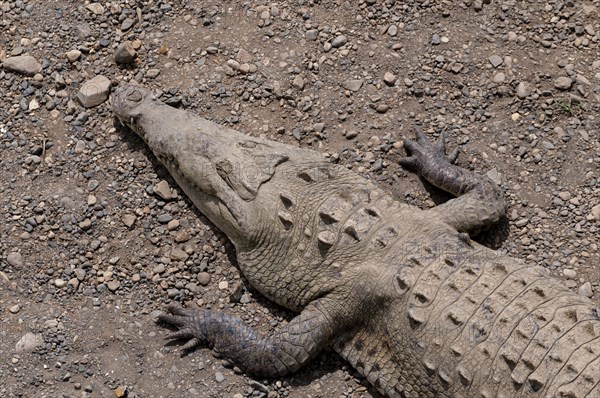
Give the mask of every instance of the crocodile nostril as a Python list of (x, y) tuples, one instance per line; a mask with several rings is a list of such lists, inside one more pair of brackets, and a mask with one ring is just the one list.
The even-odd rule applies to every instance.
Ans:
[(127, 100), (135, 102), (140, 102), (143, 98), (141, 91), (135, 90), (127, 94)]

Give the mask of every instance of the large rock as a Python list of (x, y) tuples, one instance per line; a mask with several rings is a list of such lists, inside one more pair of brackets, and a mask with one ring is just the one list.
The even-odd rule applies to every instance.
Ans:
[(33, 56), (26, 55), (22, 56), (8, 57), (3, 63), (4, 69), (10, 71), (28, 76), (33, 76), (41, 71), (41, 65)]
[(111, 83), (109, 79), (102, 75), (99, 75), (84, 83), (77, 95), (77, 97), (81, 104), (86, 108), (90, 108), (99, 105), (108, 99)]
[(36, 334), (29, 332), (22, 336), (22, 337), (15, 345), (15, 349), (17, 353), (21, 353), (33, 351), (38, 347), (43, 344), (44, 340), (42, 334)]

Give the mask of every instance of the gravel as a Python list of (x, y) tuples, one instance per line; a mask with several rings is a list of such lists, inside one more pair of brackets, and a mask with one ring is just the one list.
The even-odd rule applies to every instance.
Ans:
[[(598, 6), (588, 2), (567, 2), (563, 4), (428, 1), (424, 2), (291, 2), (169, 1), (53, 2), (51, 7), (30, 0), (0, 2), (0, 22), (4, 28), (0, 46), (0, 87), (3, 93), (0, 109), (0, 307), (5, 308), (0, 331), (0, 392), (1, 396), (124, 396), (132, 397), (213, 395), (286, 397), (303, 396), (373, 396), (365, 381), (329, 350), (298, 374), (267, 381), (248, 378), (200, 349), (181, 359), (178, 345), (164, 345), (166, 330), (153, 324), (158, 312), (171, 302), (227, 311), (265, 333), (290, 319), (290, 314), (269, 302), (246, 282), (233, 261), (232, 245), (193, 206), (140, 140), (116, 125), (107, 100), (111, 88), (123, 80), (154, 88), (158, 99), (254, 136), (261, 136), (323, 153), (328, 160), (360, 173), (403, 201), (428, 209), (434, 202), (418, 178), (399, 167), (396, 160), (404, 153), (402, 140), (420, 126), (431, 138), (448, 131), (448, 147), (461, 149), (458, 164), (502, 183), (509, 205), (509, 236), (499, 250), (548, 270), (572, 290), (597, 302), (600, 278), (600, 123), (600, 64)], [(17, 352), (15, 345), (28, 333), (33, 349)]]

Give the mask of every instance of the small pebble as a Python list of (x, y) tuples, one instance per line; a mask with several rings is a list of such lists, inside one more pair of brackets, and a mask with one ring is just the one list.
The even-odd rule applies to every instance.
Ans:
[(518, 98), (523, 99), (527, 98), (532, 92), (533, 91), (533, 87), (530, 83), (523, 81), (521, 82), (520, 82), (517, 88), (517, 94)]
[(306, 32), (306, 39), (310, 41), (314, 41), (317, 40), (318, 36), (318, 32), (319, 33), (317, 29), (311, 29)]
[(220, 281), (218, 285), (219, 290), (227, 290), (229, 289), (229, 285), (228, 281)]
[(136, 59), (137, 53), (133, 46), (133, 44), (129, 41), (125, 41), (118, 46), (115, 52), (115, 60), (118, 64), (122, 64), (124, 65), (132, 63)]
[(57, 288), (62, 288), (66, 286), (68, 282), (62, 279), (55, 279), (54, 284)]
[(600, 205), (595, 205), (597, 206), (592, 207), (591, 213), (592, 217), (598, 221), (600, 221)]
[(118, 281), (110, 281), (107, 283), (108, 289), (112, 292), (114, 292), (120, 288), (120, 282)]
[(157, 221), (162, 224), (167, 224), (174, 218), (169, 214), (162, 214), (157, 217)]
[(351, 131), (347, 131), (345, 135), (346, 139), (350, 140), (356, 138), (358, 135), (359, 134), (358, 131), (354, 130), (349, 130)]
[(575, 271), (571, 269), (564, 269), (563, 271), (563, 275), (568, 278), (572, 279), (576, 278), (576, 274), (577, 275)]
[(393, 73), (389, 72), (386, 72), (383, 79), (385, 83), (389, 86), (393, 86), (395, 83), (397, 78), (396, 77)]
[(494, 83), (499, 84), (501, 84), (505, 82), (506, 78), (505, 74), (501, 72), (495, 74), (493, 79)]
[(81, 51), (77, 50), (71, 50), (65, 53), (65, 54), (67, 58), (70, 63), (75, 63), (81, 56)]
[(344, 35), (338, 35), (340, 36), (336, 36), (332, 41), (331, 44), (334, 48), (338, 48), (343, 46), (344, 45), (348, 42), (348, 38)]
[(13, 267), (18, 269), (22, 267), (23, 264), (22, 257), (21, 253), (17, 252), (11, 252), (13, 253), (9, 253), (6, 259), (9, 265)]
[(122, 220), (126, 227), (131, 228), (134, 224), (136, 220), (136, 215), (126, 214), (122, 216)]
[(86, 231), (90, 229), (92, 225), (92, 224), (91, 220), (86, 218), (87, 219), (85, 219), (79, 223), (79, 227), (84, 231)]
[(166, 180), (162, 180), (157, 184), (153, 187), (153, 192), (160, 197), (165, 200), (169, 200), (173, 199), (173, 195), (170, 187), (167, 181)]
[(363, 80), (359, 79), (352, 79), (350, 80), (344, 81), (342, 85), (344, 88), (353, 92), (358, 92), (362, 86), (363, 84)]
[(297, 75), (299, 76), (296, 76), (292, 83), (293, 87), (294, 87), (299, 90), (303, 90), (305, 86), (305, 82), (301, 75)]
[(44, 339), (42, 334), (37, 334), (29, 332), (24, 335), (21, 338), (15, 345), (15, 349), (17, 353), (21, 353), (33, 351), (38, 347), (44, 343)]
[(210, 283), (211, 277), (209, 273), (205, 272), (199, 272), (197, 276), (198, 283), (204, 286), (208, 285)]
[(145, 77), (149, 79), (153, 79), (157, 77), (161, 72), (161, 70), (156, 68), (151, 68), (153, 69), (150, 69), (146, 72)]
[(389, 110), (389, 106), (386, 104), (380, 104), (375, 107), (377, 108), (375, 108), (378, 113), (385, 113)]
[(584, 297), (591, 298), (592, 298), (593, 294), (594, 294), (593, 291), (592, 286), (590, 282), (587, 282), (580, 286), (579, 290), (579, 294)]
[(497, 55), (493, 55), (489, 57), (489, 61), (494, 68), (496, 68), (503, 64), (503, 58)]
[(570, 89), (573, 83), (573, 79), (566, 77), (558, 77), (554, 82), (555, 87), (558, 89), (562, 90), (566, 90)]

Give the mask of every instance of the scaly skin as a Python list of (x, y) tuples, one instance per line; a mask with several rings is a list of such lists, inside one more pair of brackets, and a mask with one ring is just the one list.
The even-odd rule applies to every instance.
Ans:
[(331, 164), (315, 152), (251, 137), (155, 101), (150, 92), (137, 86), (121, 85), (111, 97), (115, 116), (141, 136), (195, 204), (213, 223), (227, 234), (236, 247), (240, 268), (251, 284), (270, 299), (298, 313), (295, 318), (266, 337), (259, 334), (235, 317), (209, 310), (189, 310), (173, 306), (159, 319), (178, 328), (169, 338), (189, 340), (184, 349), (206, 344), (247, 373), (269, 377), (292, 373), (313, 358), (329, 344), (387, 397), (600, 397), (600, 319), (591, 302), (568, 291), (538, 267), (528, 266), (470, 241), (469, 234), (489, 226), (505, 214), (506, 206), (499, 188), (490, 181), (458, 167), (444, 153), (443, 140), (434, 146), (423, 134), (404, 143), (410, 156), (401, 161), (437, 186), (458, 197), (427, 212), (398, 202), (375, 186), (341, 166)]

